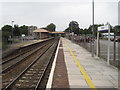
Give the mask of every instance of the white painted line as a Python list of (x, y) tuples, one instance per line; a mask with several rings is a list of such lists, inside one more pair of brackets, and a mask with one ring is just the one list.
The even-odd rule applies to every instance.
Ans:
[(53, 79), (54, 69), (55, 71), (56, 62), (58, 54), (58, 53), (60, 42), (61, 39), (60, 39), (58, 44), (55, 56), (52, 66), (52, 67), (49, 78), (47, 84), (46, 89), (50, 88), (48, 89), (50, 90), (51, 88)]

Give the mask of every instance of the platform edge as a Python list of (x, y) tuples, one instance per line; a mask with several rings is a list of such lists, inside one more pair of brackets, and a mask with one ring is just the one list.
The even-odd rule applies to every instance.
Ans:
[(52, 85), (53, 77), (54, 72), (56, 64), (57, 57), (60, 44), (61, 38), (60, 38), (57, 48), (54, 60), (52, 66), (49, 77), (46, 87), (47, 88), (49, 88), (50, 89)]

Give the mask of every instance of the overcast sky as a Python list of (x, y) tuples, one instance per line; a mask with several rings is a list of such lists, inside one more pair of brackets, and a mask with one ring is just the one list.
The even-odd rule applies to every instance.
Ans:
[[(2, 21), (0, 24), (0, 28), (1, 27), (7, 24), (11, 24), (12, 19), (14, 22), (15, 20), (15, 24), (22, 25), (34, 25), (38, 27), (39, 28), (44, 27), (51, 23), (53, 23), (56, 25), (57, 29), (57, 31), (61, 31), (65, 30), (68, 26), (70, 21), (76, 21), (79, 23), (79, 27), (82, 28), (88, 28), (91, 23), (92, 25), (92, 0), (68, 0), (64, 0), (60, 1), (56, 0), (40, 0), (39, 2), (36, 0), (17, 0), (17, 2), (14, 0), (10, 0), (10, 2), (7, 1), (9, 0), (4, 0), (4, 1), (0, 3), (1, 5), (0, 9), (1, 8), (0, 12), (3, 14), (0, 14), (0, 19), (1, 17)], [(118, 1), (120, 0), (94, 0), (95, 2), (95, 24), (104, 24), (108, 22), (113, 26), (118, 25)]]

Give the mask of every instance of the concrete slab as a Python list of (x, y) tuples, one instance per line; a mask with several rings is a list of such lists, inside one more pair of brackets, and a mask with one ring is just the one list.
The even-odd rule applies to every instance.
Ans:
[(69, 82), (70, 86), (78, 85), (76, 86), (83, 86), (88, 87), (88, 86), (85, 80), (81, 79), (77, 80), (69, 80), (70, 84)]
[(118, 89), (118, 83), (116, 81), (112, 80), (110, 80), (116, 89), (117, 87)]
[[(88, 90), (88, 88), (91, 88), (89, 86), (72, 85), (70, 86), (71, 89), (70, 90), (80, 90), (80, 88), (86, 88), (86, 90)], [(81, 89), (82, 90), (82, 89)], [(85, 89), (84, 90), (85, 90)]]
[(102, 75), (102, 73), (98, 71), (87, 71), (88, 75), (92, 76), (93, 75)]
[(104, 76), (106, 75), (90, 75), (92, 81), (93, 80), (113, 80), (111, 76), (109, 75)]
[(111, 81), (107, 80), (92, 80), (93, 84), (97, 87), (102, 88), (106, 88), (104, 87), (109, 88), (113, 88), (114, 86)]
[(103, 71), (103, 69), (97, 68), (95, 68), (85, 67), (83, 68), (87, 71), (92, 71), (90, 70), (94, 71), (93, 70), (99, 71), (97, 70), (102, 71)]
[(114, 80), (118, 81), (118, 75), (110, 75), (113, 79)]
[(102, 71), (104, 72), (100, 72), (104, 75), (116, 75), (118, 78), (118, 72), (112, 71)]
[(78, 75), (72, 74), (74, 75), (67, 75), (74, 80), (85, 79), (83, 75), (81, 74), (82, 75)]

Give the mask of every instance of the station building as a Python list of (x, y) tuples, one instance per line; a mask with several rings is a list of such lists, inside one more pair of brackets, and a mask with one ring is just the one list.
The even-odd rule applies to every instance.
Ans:
[(33, 31), (34, 33), (34, 38), (37, 39), (44, 39), (49, 38), (49, 31), (48, 31), (44, 29), (37, 29)]
[(47, 30), (43, 29), (37, 29), (33, 31), (34, 35), (34, 39), (46, 39), (50, 37), (62, 37), (60, 36), (64, 37), (65, 36), (65, 32), (51, 32)]

